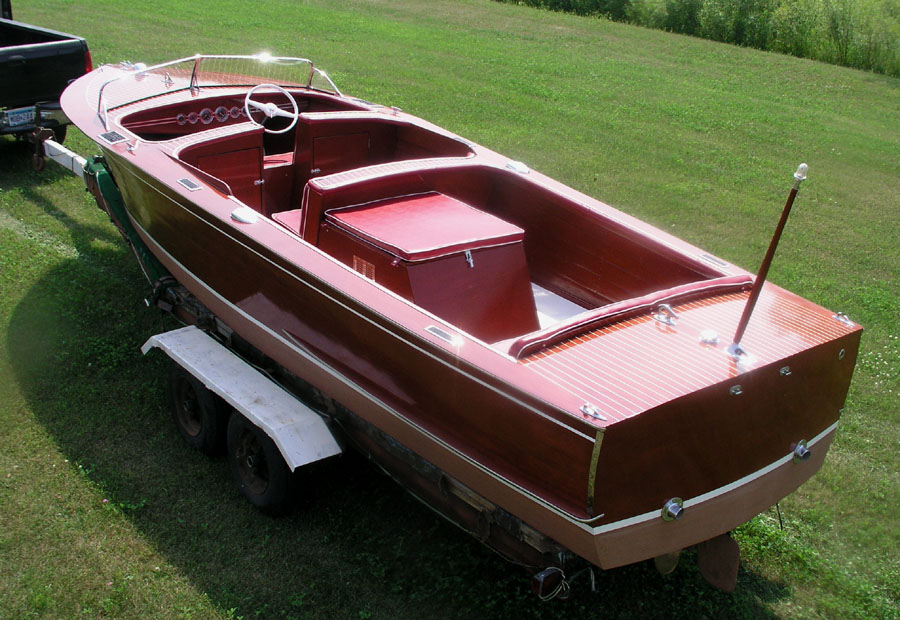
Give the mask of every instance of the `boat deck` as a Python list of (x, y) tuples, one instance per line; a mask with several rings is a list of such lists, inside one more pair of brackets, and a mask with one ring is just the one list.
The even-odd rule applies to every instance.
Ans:
[[(610, 422), (620, 421), (720, 382), (739, 382), (742, 374), (756, 368), (775, 363), (844, 335), (847, 327), (800, 298), (769, 294), (764, 290), (742, 344), (749, 356), (739, 365), (727, 351), (735, 324), (750, 293), (742, 292), (675, 305), (673, 309), (678, 317), (676, 326), (664, 325), (649, 315), (638, 316), (585, 332), (523, 358), (521, 363), (560, 389), (596, 406)], [(718, 335), (717, 344), (703, 344), (701, 334)]]

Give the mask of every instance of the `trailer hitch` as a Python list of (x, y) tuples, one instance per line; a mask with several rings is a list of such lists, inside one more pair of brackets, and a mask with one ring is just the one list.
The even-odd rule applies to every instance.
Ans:
[(28, 141), (34, 145), (34, 152), (32, 156), (32, 167), (36, 172), (40, 172), (46, 167), (46, 155), (44, 147), (44, 142), (48, 140), (52, 140), (56, 137), (53, 129), (37, 126), (27, 137)]

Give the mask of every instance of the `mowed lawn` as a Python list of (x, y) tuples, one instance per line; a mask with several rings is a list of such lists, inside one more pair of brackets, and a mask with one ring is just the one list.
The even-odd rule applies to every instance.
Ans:
[[(602, 21), (477, 0), (220, 1), (212, 3), (33, 0), (13, 3), (17, 19), (87, 37), (96, 64), (126, 60), (154, 63), (196, 53), (269, 53), (312, 57), (346, 93), (405, 109), (520, 161), (754, 271), (768, 243), (798, 162), (811, 167), (771, 272), (771, 280), (866, 326), (860, 359), (835, 443), (820, 474), (780, 504), (783, 529), (773, 508), (736, 531), (744, 555), (736, 592), (727, 595), (707, 586), (688, 551), (674, 574), (663, 578), (647, 563), (597, 574), (596, 593), (582, 587), (569, 602), (540, 603), (528, 589), (528, 576), (435, 515), (352, 454), (309, 472), (302, 507), (285, 519), (264, 518), (238, 496), (222, 460), (209, 460), (183, 446), (170, 420), (165, 397), (166, 361), (156, 354), (143, 359), (138, 349), (149, 335), (174, 326), (143, 304), (149, 288), (118, 234), (75, 179), (56, 169), (33, 173), (24, 144), (0, 141), (0, 618), (760, 618), (900, 618), (900, 429), (897, 404), (900, 391), (900, 80)], [(74, 130), (67, 143), (86, 156), (97, 150)]]

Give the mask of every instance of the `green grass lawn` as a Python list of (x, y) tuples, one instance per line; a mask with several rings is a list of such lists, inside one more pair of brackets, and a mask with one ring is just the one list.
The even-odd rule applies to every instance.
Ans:
[[(900, 80), (596, 20), (476, 0), (348, 0), (335, 7), (323, 0), (197, 3), (40, 0), (14, 3), (17, 19), (86, 36), (96, 64), (126, 59), (153, 63), (199, 52), (296, 54), (314, 58), (346, 93), (403, 108), (540, 170), (753, 271), (761, 260), (798, 162), (811, 166), (770, 275), (771, 280), (865, 325), (861, 355), (838, 435), (821, 473), (781, 504), (783, 531), (773, 509), (737, 531), (744, 558), (735, 593), (724, 594), (706, 586), (688, 552), (673, 576), (661, 577), (646, 563), (598, 574), (596, 593), (581, 590), (571, 602), (542, 604), (528, 591), (527, 576), (433, 514), (353, 455), (310, 471), (305, 505), (287, 519), (264, 518), (240, 498), (222, 461), (207, 459), (182, 445), (165, 405), (165, 363), (161, 356), (141, 357), (139, 347), (149, 335), (173, 326), (143, 304), (146, 283), (117, 233), (75, 179), (56, 169), (32, 173), (24, 144), (0, 140), (0, 551), (0, 618), (655, 618), (900, 618), (900, 459), (897, 405), (900, 388), (900, 249)], [(69, 145), (85, 155), (97, 150), (74, 130)]]

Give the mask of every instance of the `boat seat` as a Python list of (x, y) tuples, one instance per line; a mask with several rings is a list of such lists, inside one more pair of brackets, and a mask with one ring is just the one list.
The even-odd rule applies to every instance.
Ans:
[(365, 204), (330, 209), (325, 214), (325, 224), (339, 228), (383, 251), (407, 262), (422, 261), (479, 249), (522, 242), (524, 234), (522, 229), (442, 193), (432, 191), (421, 194), (391, 198)]
[(271, 214), (272, 219), (294, 233), (299, 235), (302, 209), (293, 209), (295, 210), (284, 211)]
[(328, 209), (318, 237), (318, 248), (368, 278), (479, 339), (489, 343), (531, 332), (539, 328), (524, 249), (524, 229), (448, 195), (435, 190)]

